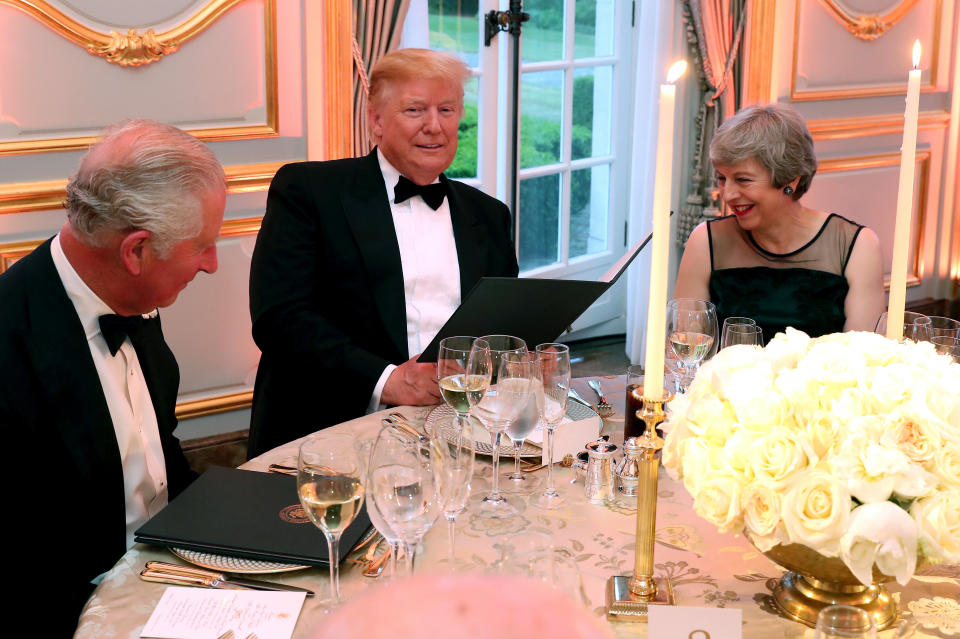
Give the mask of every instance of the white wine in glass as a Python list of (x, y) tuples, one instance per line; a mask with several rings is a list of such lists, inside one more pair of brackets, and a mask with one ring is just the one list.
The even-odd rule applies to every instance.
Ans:
[(678, 365), (679, 382), (678, 387), (681, 392), (685, 392), (686, 388), (701, 362), (713, 354), (713, 348), (718, 336), (718, 326), (715, 306), (710, 301), (687, 298), (679, 298), (670, 301), (667, 306), (667, 316), (666, 321), (667, 340)]
[(334, 608), (341, 600), (339, 584), (339, 543), (341, 534), (355, 518), (363, 504), (364, 494), (363, 472), (354, 436), (344, 433), (320, 433), (309, 437), (301, 443), (298, 456), (297, 489), (300, 502), (311, 521), (323, 532), (328, 544), (331, 591), (330, 597), (324, 604), (327, 610)]

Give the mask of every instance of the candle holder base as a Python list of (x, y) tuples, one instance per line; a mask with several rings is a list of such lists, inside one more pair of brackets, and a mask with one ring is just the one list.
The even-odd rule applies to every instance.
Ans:
[(659, 578), (654, 579), (657, 585), (657, 592), (653, 598), (649, 599), (633, 594), (629, 588), (629, 582), (634, 576), (630, 575), (612, 576), (607, 580), (606, 599), (607, 619), (614, 621), (622, 621), (640, 623), (647, 623), (649, 606), (660, 605), (675, 605), (675, 600), (672, 584), (667, 580)]

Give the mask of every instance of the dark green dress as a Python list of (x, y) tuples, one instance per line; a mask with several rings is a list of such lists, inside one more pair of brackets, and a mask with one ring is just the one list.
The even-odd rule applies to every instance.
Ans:
[(836, 214), (831, 214), (815, 236), (801, 248), (786, 254), (773, 253), (762, 248), (748, 231), (741, 229), (734, 216), (709, 221), (707, 227), (710, 247), (711, 275), (709, 286), (710, 298), (717, 308), (718, 322), (721, 327), (725, 318), (736, 316), (753, 318), (762, 327), (764, 344), (788, 326), (801, 330), (813, 337), (842, 331), (845, 323), (844, 304), (848, 288), (844, 272), (858, 234), (863, 227)]

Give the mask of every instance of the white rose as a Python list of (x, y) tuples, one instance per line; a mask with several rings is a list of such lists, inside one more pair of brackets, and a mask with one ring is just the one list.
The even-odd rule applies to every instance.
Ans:
[(691, 403), (687, 408), (685, 415), (688, 427), (693, 434), (704, 438), (719, 445), (723, 444), (736, 428), (736, 416), (728, 403), (715, 396), (707, 396), (698, 401)]
[(702, 440), (694, 436), (685, 441), (681, 448), (677, 451), (680, 457), (680, 475), (686, 488), (691, 495), (697, 495), (706, 479), (717, 472), (721, 468), (720, 464), (714, 465), (714, 460), (722, 451), (718, 449), (712, 449)]
[(828, 411), (817, 410), (805, 424), (804, 433), (815, 455), (822, 460), (841, 440), (842, 426), (834, 414)]
[(928, 468), (939, 478), (941, 485), (947, 489), (960, 489), (960, 445), (952, 441), (947, 442), (936, 451)]
[(741, 494), (741, 509), (743, 513), (744, 525), (753, 543), (761, 552), (765, 552), (781, 541), (776, 533), (781, 522), (781, 499), (779, 494), (768, 486), (758, 483), (746, 485)]
[(928, 495), (936, 486), (938, 479), (918, 465), (913, 463), (902, 451), (874, 442), (867, 432), (854, 432), (840, 446), (836, 452), (828, 461), (829, 469), (844, 483), (851, 494), (861, 503), (874, 503), (886, 501), (895, 493), (906, 498), (913, 498)]
[(775, 370), (793, 368), (806, 351), (812, 339), (804, 332), (788, 327), (784, 333), (777, 333), (764, 349)]
[(941, 445), (941, 440), (938, 434), (938, 429), (934, 427), (928, 422), (910, 415), (908, 411), (897, 411), (888, 418), (885, 430), (880, 439), (880, 443), (903, 452), (911, 461), (922, 464), (930, 460)]
[(811, 462), (810, 456), (801, 444), (801, 439), (786, 429), (776, 428), (767, 435), (758, 438), (751, 443), (748, 453), (748, 461), (756, 479), (775, 489), (783, 488), (799, 472), (809, 467)]
[(758, 435), (752, 431), (744, 430), (738, 430), (728, 439), (724, 445), (722, 457), (724, 461), (724, 468), (731, 474), (738, 479), (742, 485), (749, 485), (755, 478), (749, 459), (749, 450)]
[(807, 423), (820, 408), (819, 395), (819, 384), (815, 375), (811, 375), (809, 371), (794, 369), (786, 369), (781, 372), (775, 381), (775, 387), (790, 407), (795, 420), (799, 423)]
[(865, 392), (870, 402), (872, 412), (883, 414), (891, 411), (908, 397), (909, 385), (904, 381), (911, 379), (911, 367), (898, 363), (892, 363), (885, 366), (878, 366), (871, 369), (870, 374), (865, 377), (862, 383)]
[(796, 481), (784, 496), (781, 514), (789, 541), (806, 545), (827, 556), (837, 556), (839, 552), (839, 540), (847, 529), (852, 502), (848, 491), (839, 481), (824, 472), (811, 471)]
[(840, 555), (845, 564), (861, 583), (868, 586), (873, 582), (873, 566), (874, 562), (883, 574), (894, 576), (900, 585), (906, 585), (912, 577), (916, 567), (917, 557), (917, 525), (907, 512), (890, 501), (860, 505), (851, 512), (849, 527), (840, 541)]
[(932, 496), (915, 501), (909, 510), (918, 527), (920, 544), (924, 554), (933, 559), (937, 559), (950, 563), (960, 563), (960, 493), (953, 491), (942, 491)]
[(741, 486), (735, 479), (729, 476), (719, 475), (706, 480), (696, 496), (694, 502), (694, 510), (698, 515), (714, 525), (723, 533), (738, 531), (743, 527), (743, 521), (740, 504)]

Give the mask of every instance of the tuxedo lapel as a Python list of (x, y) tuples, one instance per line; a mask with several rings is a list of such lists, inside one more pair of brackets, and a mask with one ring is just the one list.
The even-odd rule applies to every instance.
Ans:
[[(92, 480), (106, 477), (111, 470), (121, 471), (121, 463), (115, 432), (96, 368), (93, 362), (82, 325), (55, 269), (48, 242), (24, 260), (35, 260), (36, 277), (29, 298), (30, 350), (38, 377), (42, 380), (49, 400), (60, 411), (71, 413), (72, 417), (60, 419), (50, 426), (57, 428), (79, 468)], [(112, 486), (122, 486), (122, 476), (114, 479)]]
[(441, 174), (440, 179), (447, 185), (451, 221), (458, 258), (460, 275), (460, 295), (462, 300), (485, 273), (486, 265), (484, 258), (487, 252), (487, 235), (486, 228), (480, 221), (474, 208), (469, 206), (459, 193), (456, 184)]
[(409, 357), (407, 344), (404, 289), (402, 267), (398, 241), (375, 148), (370, 154), (358, 160), (359, 164), (353, 185), (345, 185), (341, 192), (341, 198), (344, 214), (355, 238), (380, 316), (391, 339), (404, 358)]

